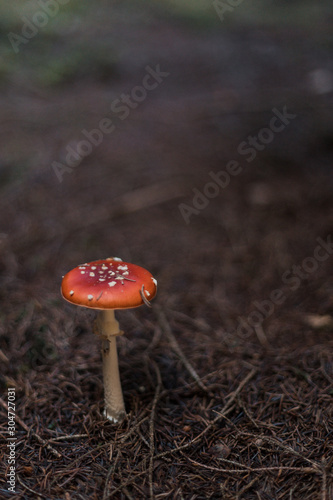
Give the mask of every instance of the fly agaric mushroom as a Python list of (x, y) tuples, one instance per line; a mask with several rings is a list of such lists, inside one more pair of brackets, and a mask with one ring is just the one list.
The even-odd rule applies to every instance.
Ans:
[(63, 298), (73, 304), (80, 306), (99, 310), (95, 324), (94, 332), (102, 338), (102, 350), (105, 403), (104, 415), (113, 422), (121, 422), (125, 416), (125, 408), (119, 374), (116, 340), (116, 336), (124, 334), (119, 329), (119, 325), (114, 314), (114, 309), (126, 309), (138, 307), (144, 304), (148, 305), (156, 294), (157, 282), (149, 272), (143, 268), (133, 264), (122, 262), (120, 258), (113, 257), (80, 265), (69, 272), (63, 277), (61, 289)]

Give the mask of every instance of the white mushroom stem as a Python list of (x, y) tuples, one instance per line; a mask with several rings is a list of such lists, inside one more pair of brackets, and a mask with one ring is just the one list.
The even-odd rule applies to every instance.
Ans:
[(105, 406), (104, 415), (111, 421), (115, 423), (122, 421), (126, 415), (122, 391), (119, 372), (116, 342), (116, 337), (122, 334), (119, 329), (119, 324), (115, 317), (113, 310), (101, 310), (98, 315), (96, 320), (97, 332), (102, 338), (102, 350), (103, 368), (104, 388)]

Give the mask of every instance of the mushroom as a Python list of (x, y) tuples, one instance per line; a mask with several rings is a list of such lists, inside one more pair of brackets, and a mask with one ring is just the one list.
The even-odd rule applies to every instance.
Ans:
[(143, 268), (133, 264), (127, 263), (115, 257), (83, 264), (70, 271), (63, 277), (61, 291), (63, 298), (72, 304), (98, 310), (94, 331), (102, 340), (102, 350), (105, 406), (104, 415), (114, 423), (121, 422), (126, 415), (119, 373), (116, 343), (116, 336), (124, 334), (119, 329), (119, 324), (115, 317), (114, 310), (134, 308), (145, 304), (150, 306), (149, 302), (155, 297), (157, 288), (157, 282), (149, 272)]

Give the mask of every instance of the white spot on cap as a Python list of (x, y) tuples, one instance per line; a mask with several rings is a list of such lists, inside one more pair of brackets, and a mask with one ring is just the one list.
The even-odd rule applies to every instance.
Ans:
[(153, 282), (155, 285), (156, 287), (157, 285), (157, 280), (156, 279), (152, 277), (153, 278), (151, 278)]
[(85, 271), (81, 271), (81, 274), (85, 274)]
[(111, 287), (115, 286), (117, 284), (116, 281), (111, 281), (113, 282), (109, 282), (108, 285)]
[(94, 270), (96, 269), (96, 266), (92, 266), (91, 269)]
[(110, 270), (110, 271), (107, 272), (111, 275), (111, 276), (115, 274), (115, 272), (114, 272)]
[(89, 276), (94, 277), (95, 275), (95, 273), (94, 272), (90, 272), (89, 275)]
[(122, 259), (117, 257), (113, 257), (112, 259), (111, 257), (111, 260), (118, 261), (122, 262)]
[(79, 269), (85, 269), (85, 267), (83, 266), (79, 266)]
[(145, 293), (148, 298), (150, 296), (150, 292), (147, 290), (145, 290)]
[(104, 270), (108, 269), (108, 268), (104, 263), (102, 266), (103, 271)]
[(123, 280), (124, 279), (123, 276), (118, 276), (114, 279), (119, 280)]
[(129, 275), (129, 272), (128, 271), (124, 271), (122, 274), (125, 276)]
[(127, 265), (121, 266), (120, 265), (116, 268), (119, 270), (127, 270), (128, 268), (128, 266)]
[(100, 283), (101, 282), (105, 281), (105, 278), (99, 278)]
[(74, 293), (74, 292), (72, 289), (69, 294), (71, 297)]
[(91, 301), (93, 299), (93, 295), (89, 294), (88, 296), (88, 300)]

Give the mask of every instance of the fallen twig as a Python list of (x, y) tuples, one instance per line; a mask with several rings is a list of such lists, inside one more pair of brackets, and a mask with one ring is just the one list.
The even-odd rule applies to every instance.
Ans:
[(162, 384), (161, 375), (158, 366), (154, 362), (157, 379), (157, 384), (153, 401), (150, 419), (149, 429), (150, 445), (149, 473), (149, 480), (150, 498), (152, 499), (154, 498), (153, 489), (153, 472), (154, 450), (155, 449), (154, 442), (154, 422), (156, 405), (159, 397)]
[(49, 439), (49, 442), (57, 443), (55, 442), (70, 440), (84, 438), (89, 437), (89, 435), (87, 434), (71, 434), (73, 435), (69, 435), (61, 436)]
[(28, 491), (34, 495), (34, 498), (41, 499), (47, 499), (47, 497), (39, 493), (38, 493), (32, 489), (27, 486), (21, 479), (19, 475), (17, 475), (17, 479), (20, 484)]
[(170, 341), (171, 346), (182, 362), (185, 367), (201, 389), (208, 393), (210, 392), (205, 385), (204, 385), (199, 376), (191, 364), (185, 356), (180, 347), (172, 331), (169, 323), (166, 316), (162, 310), (159, 306), (154, 306), (154, 310), (156, 313), (160, 326), (164, 333)]

